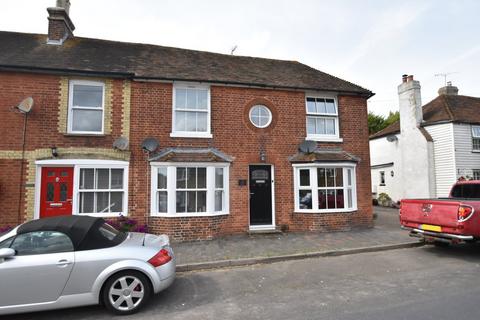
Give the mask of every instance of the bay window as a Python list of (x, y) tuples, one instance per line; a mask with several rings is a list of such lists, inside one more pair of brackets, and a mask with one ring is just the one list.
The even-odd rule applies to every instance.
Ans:
[(300, 212), (310, 212), (314, 213), (331, 212), (342, 212), (355, 211), (357, 206), (356, 201), (355, 165), (349, 164), (340, 164), (336, 165), (328, 164), (300, 164), (294, 166), (294, 171), (295, 211)]
[(169, 216), (196, 216), (226, 214), (228, 213), (228, 164), (205, 164), (199, 163), (195, 164), (189, 163), (182, 164), (164, 163), (152, 164), (152, 192), (151, 211), (152, 215)]

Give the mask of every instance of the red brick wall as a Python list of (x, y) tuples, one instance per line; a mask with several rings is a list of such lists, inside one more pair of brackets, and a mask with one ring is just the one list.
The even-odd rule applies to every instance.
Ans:
[[(130, 196), (131, 202), (130, 212), (133, 216), (144, 217), (150, 205), (143, 196), (149, 193), (150, 183), (146, 173), (149, 168), (146, 157), (138, 146), (145, 137), (155, 137), (160, 142), (161, 148), (179, 146), (214, 147), (235, 158), (230, 168), (230, 215), (218, 217), (169, 218), (159, 217), (149, 217), (151, 230), (160, 233), (167, 233), (176, 240), (208, 239), (222, 235), (246, 232), (249, 226), (249, 193), (248, 186), (238, 186), (238, 179), (248, 179), (248, 165), (260, 163), (259, 153), (262, 148), (266, 151), (266, 163), (275, 166), (275, 208), (277, 225), (288, 225), (291, 231), (312, 231), (347, 230), (357, 226), (372, 226), (372, 211), (370, 201), (370, 172), (366, 99), (351, 97), (339, 97), (341, 135), (344, 140), (343, 144), (320, 144), (320, 146), (335, 146), (359, 156), (362, 160), (357, 167), (357, 185), (358, 211), (353, 213), (329, 214), (294, 213), (293, 186), (293, 169), (288, 157), (296, 153), (299, 144), (306, 136), (305, 100), (304, 93), (284, 91), (212, 86), (211, 90), (212, 124), (213, 139), (190, 139), (170, 137), (172, 117), (172, 85), (160, 83), (133, 83), (132, 88), (132, 112), (136, 115), (132, 119), (132, 156), (130, 180), (132, 188)], [(252, 104), (262, 100), (273, 109), (274, 122), (272, 126), (264, 130), (255, 128), (249, 124), (248, 111)]]
[[(339, 96), (340, 130), (344, 143), (319, 145), (339, 147), (362, 158), (357, 167), (357, 186), (358, 212), (344, 214), (326, 214), (294, 213), (293, 169), (288, 157), (296, 153), (298, 146), (306, 136), (305, 97), (303, 92), (211, 86), (212, 128), (213, 139), (170, 138), (172, 118), (172, 84), (145, 82), (132, 82), (130, 142), (131, 156), (129, 176), (129, 215), (143, 223), (149, 222), (151, 232), (166, 233), (176, 240), (210, 239), (217, 236), (247, 232), (249, 225), (249, 186), (238, 186), (238, 179), (248, 180), (248, 164), (260, 164), (260, 150), (266, 150), (266, 163), (275, 166), (275, 209), (277, 226), (288, 225), (290, 231), (313, 231), (348, 230), (356, 226), (372, 226), (372, 211), (370, 197), (370, 172), (366, 99), (358, 97)], [(157, 137), (161, 148), (179, 146), (214, 147), (235, 158), (230, 168), (230, 215), (210, 217), (175, 218), (148, 217), (150, 209), (150, 167), (146, 156), (141, 149), (141, 141), (148, 137)], [(20, 150), (23, 116), (10, 109), (27, 96), (33, 96), (35, 103), (33, 110), (29, 115), (26, 150), (52, 147), (92, 147), (111, 148), (114, 139), (121, 136), (122, 80), (114, 80), (112, 115), (112, 134), (98, 137), (70, 136), (58, 132), (59, 76), (12, 73), (0, 73), (0, 136), (0, 150)], [(18, 199), (19, 160), (0, 160), (0, 204), (2, 208), (0, 226), (17, 223)], [(274, 118), (271, 126), (266, 129), (257, 129), (249, 124), (248, 111), (252, 104), (262, 101), (272, 109)]]

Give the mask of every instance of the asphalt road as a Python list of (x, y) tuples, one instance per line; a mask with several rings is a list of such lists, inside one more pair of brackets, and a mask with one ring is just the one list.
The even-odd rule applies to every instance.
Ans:
[[(469, 319), (478, 319), (480, 312), (480, 246), (464, 246), (445, 248), (426, 247), (296, 261), (221, 270), (190, 273), (180, 275), (172, 287), (154, 298), (148, 306), (139, 313), (122, 319), (243, 319), (367, 319), (371, 320), (408, 319)], [(101, 308), (96, 306), (75, 309), (11, 316), (7, 319), (106, 319), (114, 318)]]

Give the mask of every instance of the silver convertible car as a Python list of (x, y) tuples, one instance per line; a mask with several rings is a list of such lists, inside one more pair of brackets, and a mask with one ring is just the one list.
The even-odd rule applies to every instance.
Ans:
[(167, 288), (175, 280), (175, 258), (166, 235), (159, 236), (140, 233), (124, 233), (117, 230), (100, 218), (84, 216), (67, 216), (35, 220), (22, 224), (9, 232), (0, 236), (0, 315), (96, 304), (100, 303), (116, 314), (130, 314), (135, 312), (145, 304), (150, 296)]

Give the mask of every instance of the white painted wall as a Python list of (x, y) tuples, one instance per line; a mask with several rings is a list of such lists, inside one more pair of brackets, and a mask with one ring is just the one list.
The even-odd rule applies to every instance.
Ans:
[(455, 150), (456, 178), (462, 176), (467, 177), (465, 176), (473, 177), (472, 169), (480, 169), (480, 152), (473, 152), (471, 126), (470, 124), (453, 124), (453, 131)]
[(455, 183), (456, 179), (455, 151), (453, 133), (453, 124), (451, 123), (441, 124), (424, 127), (434, 140), (434, 165), (435, 175), (436, 197), (447, 197), (453, 184)]

